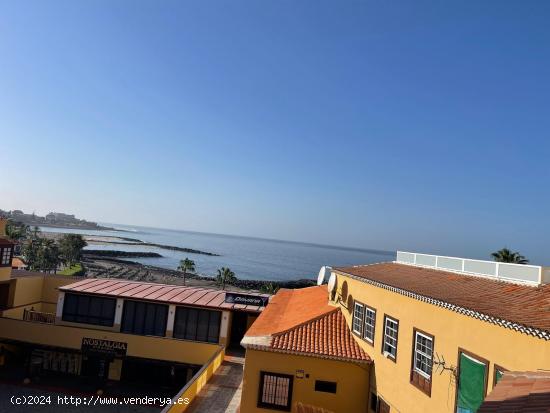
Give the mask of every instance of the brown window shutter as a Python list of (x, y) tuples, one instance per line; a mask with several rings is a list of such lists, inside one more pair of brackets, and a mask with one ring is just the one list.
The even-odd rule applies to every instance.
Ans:
[(390, 413), (390, 406), (384, 400), (380, 399), (379, 400), (378, 413)]

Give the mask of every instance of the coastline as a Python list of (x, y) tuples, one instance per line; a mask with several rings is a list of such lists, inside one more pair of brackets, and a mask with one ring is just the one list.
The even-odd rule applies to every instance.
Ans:
[[(86, 271), (86, 277), (95, 278), (116, 278), (125, 279), (131, 281), (142, 281), (155, 283), (183, 285), (183, 277), (181, 272), (176, 270), (172, 270), (122, 259), (111, 257), (100, 257), (91, 255), (87, 256), (85, 255), (82, 262)], [(228, 283), (225, 288), (230, 291), (246, 291), (259, 292), (263, 286), (270, 285), (281, 288), (301, 288), (316, 285), (316, 281), (307, 279), (284, 281), (254, 280), (237, 279), (234, 283)], [(191, 273), (187, 273), (185, 285), (194, 287), (219, 288), (214, 277), (207, 276)]]

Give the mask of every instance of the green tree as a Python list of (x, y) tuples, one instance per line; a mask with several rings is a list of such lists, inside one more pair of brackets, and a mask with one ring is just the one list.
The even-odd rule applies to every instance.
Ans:
[(186, 281), (186, 275), (188, 271), (191, 272), (195, 272), (195, 261), (191, 260), (186, 257), (184, 260), (181, 260), (177, 269), (183, 273), (183, 285), (185, 285)]
[(524, 264), (528, 264), (529, 260), (522, 255), (518, 252), (512, 252), (509, 248), (504, 248), (491, 254), (494, 261), (501, 262), (509, 263)]
[(273, 295), (274, 294), (278, 291), (280, 287), (277, 285), (271, 282), (267, 282), (262, 285), (260, 289), (260, 292)]
[(56, 272), (61, 261), (59, 249), (56, 243), (52, 240), (39, 237), (36, 237), (29, 240), (25, 245), (23, 249), (23, 254), (28, 266), (30, 270), (46, 272)]
[(65, 234), (59, 241), (59, 248), (62, 260), (68, 267), (70, 267), (80, 262), (82, 257), (82, 250), (87, 244), (82, 235), (78, 234)]
[(235, 282), (237, 279), (234, 272), (229, 269), (230, 268), (223, 267), (219, 269), (218, 268), (217, 273), (216, 280), (218, 285), (221, 285), (223, 290), (225, 289), (226, 284), (230, 284)]
[(13, 221), (9, 220), (6, 226), (6, 234), (8, 238), (15, 242), (20, 243), (28, 238), (30, 234), (30, 230), (29, 226), (23, 223)]

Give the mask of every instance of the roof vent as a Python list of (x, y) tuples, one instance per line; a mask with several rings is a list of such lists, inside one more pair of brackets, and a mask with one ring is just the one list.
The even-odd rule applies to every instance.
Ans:
[(545, 268), (540, 266), (516, 264), (479, 260), (425, 254), (397, 251), (396, 263), (436, 269), (470, 275), (483, 277), (508, 282), (538, 286), (543, 284), (550, 283), (550, 268)]

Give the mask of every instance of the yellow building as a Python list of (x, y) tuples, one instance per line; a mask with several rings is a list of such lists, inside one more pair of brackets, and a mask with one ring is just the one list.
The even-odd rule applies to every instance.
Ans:
[(51, 378), (62, 376), (78, 378), (74, 383), (81, 383), (89, 391), (108, 388), (110, 382), (120, 381), (141, 386), (149, 384), (153, 387), (165, 389), (170, 398), (214, 362), (219, 365), (219, 355), (227, 349), (238, 348), (245, 332), (268, 302), (269, 295), (228, 292), (214, 289), (131, 281), (120, 279), (94, 279), (12, 270), (13, 244), (3, 236), (5, 220), (0, 221), (0, 376), (11, 379), (24, 378), (45, 383)]
[(241, 412), (262, 412), (268, 410), (283, 410), (297, 412), (322, 412), (321, 407), (329, 411), (354, 412), (367, 411), (368, 394), (363, 390), (369, 387), (371, 360), (354, 339), (348, 328), (341, 309), (328, 304), (327, 286), (317, 286), (296, 290), (279, 290), (263, 313), (247, 332), (241, 343), (246, 349)]
[[(487, 395), (507, 372), (548, 371), (550, 366), (550, 272), (548, 268), (398, 252), (396, 262), (333, 269), (324, 302), (339, 312), (345, 321), (346, 332), (371, 360), (370, 368), (359, 374), (357, 364), (350, 360), (341, 360), (339, 367), (327, 365), (326, 359), (307, 364), (318, 352), (306, 344), (317, 341), (321, 330), (312, 327), (303, 337), (293, 339), (302, 351), (299, 355), (278, 347), (280, 332), (263, 336), (257, 332), (256, 323), (264, 325), (280, 295), (291, 294), (287, 291), (280, 291), (242, 340), (247, 349), (241, 406), (241, 413), (275, 410), (300, 411), (299, 404), (308, 404), (311, 411), (351, 412), (462, 413), (476, 412)], [(289, 400), (285, 406), (264, 406), (261, 402), (265, 390), (260, 379), (266, 371), (293, 378), (285, 394)], [(311, 322), (300, 317), (312, 303), (305, 296), (301, 305), (287, 305), (275, 310), (285, 320), (284, 327), (286, 332), (303, 329)], [(332, 398), (314, 388), (316, 379), (332, 383)], [(336, 341), (324, 343), (323, 348), (335, 348)], [(538, 412), (546, 412), (550, 406), (539, 407)], [(357, 386), (350, 390), (348, 384), (350, 379)], [(298, 378), (309, 374), (310, 381)]]

